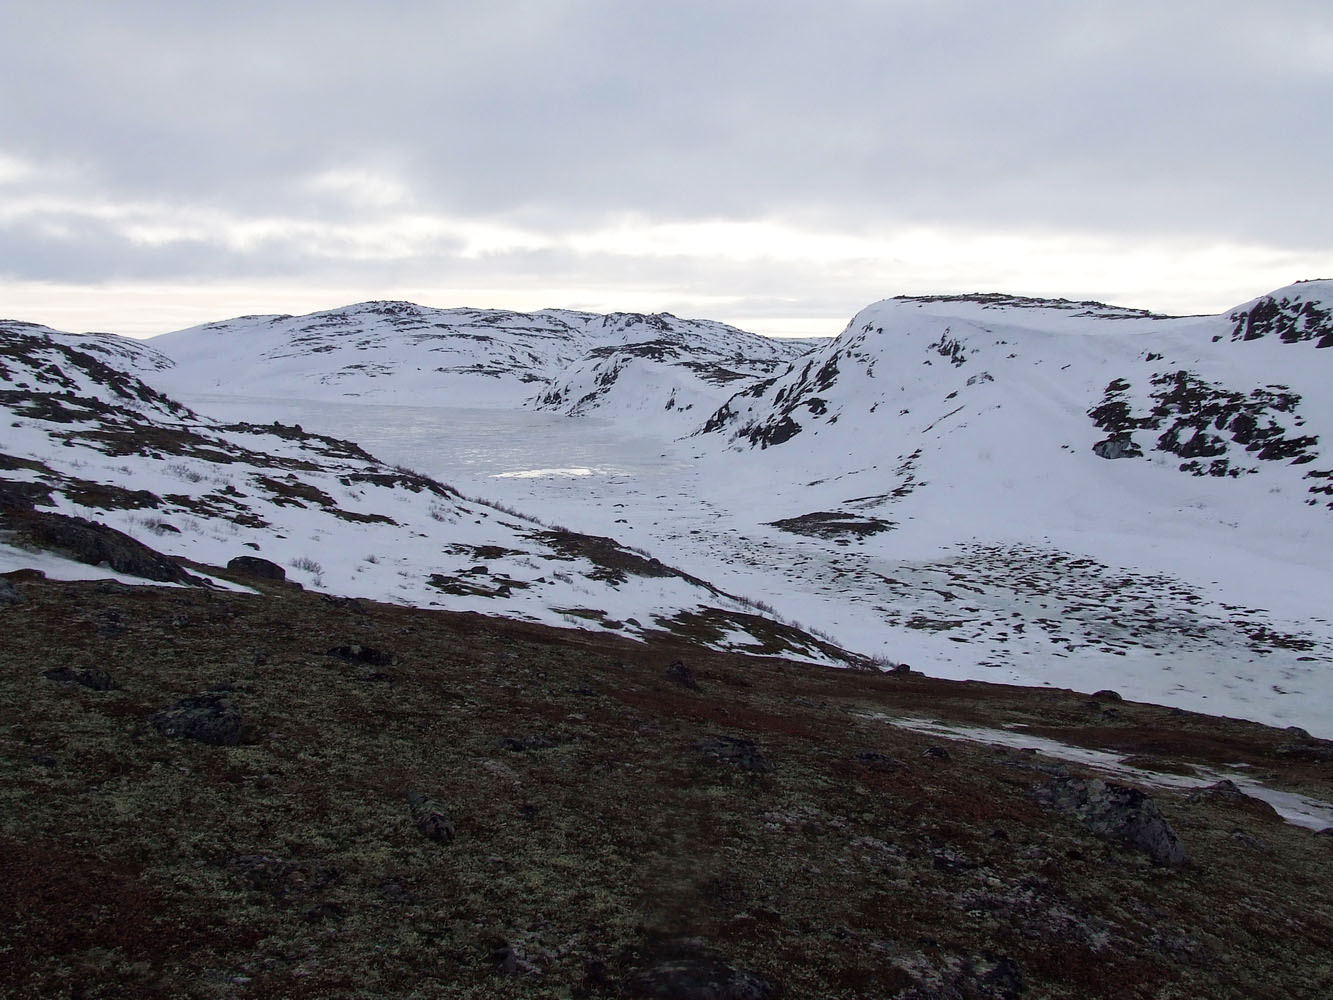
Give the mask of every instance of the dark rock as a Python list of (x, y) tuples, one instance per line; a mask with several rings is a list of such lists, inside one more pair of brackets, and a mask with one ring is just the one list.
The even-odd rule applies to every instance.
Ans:
[(518, 972), (518, 954), (515, 948), (506, 942), (493, 949), (490, 958), (498, 973), (504, 976), (515, 976)]
[(890, 673), (902, 675), (910, 674), (912, 670), (911, 666), (906, 663), (899, 663), (892, 666), (889, 670)]
[(639, 998), (660, 998), (664, 1000), (769, 1000), (778, 996), (778, 989), (773, 983), (759, 975), (711, 958), (686, 957), (664, 960), (632, 976), (627, 983), (629, 996)]
[(338, 868), (318, 858), (285, 858), (261, 854), (236, 855), (228, 861), (228, 868), (252, 890), (265, 893), (280, 901), (308, 898), (321, 893), (341, 881), (342, 873)]
[(413, 820), (421, 833), (428, 838), (436, 841), (447, 842), (455, 838), (455, 829), (445, 808), (438, 802), (418, 790), (408, 790), (405, 794)]
[(1179, 866), (1187, 861), (1186, 849), (1151, 799), (1138, 789), (1097, 779), (1087, 780), (1070, 777), (1054, 779), (1037, 790), (1038, 801), (1053, 809), (1077, 817), (1095, 835), (1130, 845), (1143, 851), (1158, 865)]
[(279, 581), (284, 581), (286, 577), (285, 570), (280, 566), (268, 560), (257, 557), (243, 555), (231, 559), (227, 564), (227, 569), (239, 573), (258, 578)]
[(890, 755), (875, 751), (861, 751), (856, 754), (856, 760), (874, 770), (881, 772), (890, 772), (900, 770), (906, 767), (905, 762)]
[(1284, 744), (1274, 749), (1274, 755), (1280, 758), (1323, 763), (1333, 762), (1333, 743), (1326, 741), (1314, 741), (1309, 743), (1298, 744), (1294, 743)]
[(546, 735), (536, 734), (531, 736), (521, 737), (507, 737), (498, 741), (498, 745), (503, 749), (515, 752), (538, 751), (552, 748), (558, 745), (558, 741), (553, 737)]
[(56, 552), (88, 565), (105, 565), (118, 572), (157, 582), (192, 584), (199, 582), (169, 558), (127, 535), (105, 525), (81, 518), (42, 512), (31, 513), (12, 522), (20, 542)]
[(1118, 435), (1095, 443), (1092, 450), (1097, 456), (1111, 460), (1125, 458), (1140, 457), (1143, 453), (1137, 444), (1127, 435), (1120, 436)]
[(666, 676), (672, 681), (691, 690), (697, 690), (699, 686), (694, 672), (681, 661), (675, 661), (666, 668)]
[(923, 757), (942, 760), (946, 760), (950, 759), (950, 755), (947, 749), (938, 745), (934, 745), (927, 748), (922, 754)]
[(327, 921), (341, 923), (344, 918), (344, 910), (339, 904), (331, 902), (323, 902), (308, 908), (302, 915), (302, 919), (310, 923), (323, 923)]
[(388, 652), (365, 646), (354, 644), (335, 646), (328, 650), (326, 655), (340, 659), (350, 663), (376, 667), (383, 667), (392, 665), (395, 661), (394, 655)]
[(1104, 701), (1119, 702), (1123, 701), (1122, 696), (1116, 691), (1108, 689), (1103, 689), (1092, 693), (1091, 698), (1095, 700)]
[(693, 748), (723, 762), (753, 773), (766, 773), (773, 770), (773, 766), (762, 754), (753, 742), (735, 737), (718, 736), (694, 743)]
[(419, 900), (417, 896), (402, 885), (398, 880), (388, 879), (379, 884), (378, 889), (381, 896), (386, 902), (398, 905), (415, 905)]
[(152, 715), (148, 721), (163, 735), (170, 738), (193, 740), (214, 746), (237, 746), (249, 735), (241, 713), (229, 704), (225, 692), (206, 692), (184, 698)]
[(1302, 740), (1311, 740), (1312, 736), (1309, 732), (1301, 727), (1295, 725), (1286, 727), (1284, 731), (1296, 738)]
[(16, 605), (23, 602), (23, 598), (20, 592), (10, 583), (6, 580), (0, 579), (0, 608)]
[(1257, 852), (1267, 854), (1272, 852), (1272, 845), (1264, 839), (1255, 836), (1240, 828), (1234, 828), (1230, 834), (1231, 839)]
[(103, 671), (90, 668), (78, 668), (60, 667), (44, 671), (43, 675), (46, 679), (62, 683), (71, 683), (80, 685), (96, 691), (107, 691), (119, 688), (110, 675)]
[(1188, 801), (1196, 803), (1209, 801), (1223, 803), (1230, 806), (1244, 809), (1258, 816), (1273, 819), (1281, 819), (1274, 807), (1260, 799), (1246, 794), (1230, 780), (1224, 779), (1212, 785), (1196, 789), (1189, 794)]

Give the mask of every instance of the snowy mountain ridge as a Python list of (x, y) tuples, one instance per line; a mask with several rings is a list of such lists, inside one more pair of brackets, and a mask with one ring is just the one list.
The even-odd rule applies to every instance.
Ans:
[[(771, 375), (812, 346), (810, 341), (771, 340), (713, 321), (680, 319), (669, 314), (591, 313), (551, 308), (527, 314), (501, 310), (429, 308), (406, 302), (374, 301), (301, 316), (252, 316), (210, 323), (154, 338), (152, 345), (175, 360), (172, 369), (156, 377), (176, 393), (226, 392), (237, 395), (373, 401), (427, 400), (434, 405), (489, 407), (529, 406), (577, 415), (592, 413), (612, 397), (624, 397), (674, 425), (701, 417), (727, 398), (731, 383)], [(628, 370), (628, 386), (619, 384)]]
[[(222, 567), (239, 556), (261, 556), (306, 586), (347, 597), (366, 597), (423, 607), (444, 607), (641, 636), (688, 636), (704, 644), (838, 660), (845, 655), (831, 644), (762, 614), (752, 604), (602, 535), (590, 536), (463, 496), (437, 480), (377, 460), (353, 442), (306, 431), (296, 424), (219, 421), (203, 416), (139, 379), (139, 370), (165, 371), (166, 360), (151, 349), (97, 335), (66, 334), (29, 324), (0, 322), (0, 402), (8, 424), (0, 452), (0, 572), (32, 564), (31, 542), (44, 536), (42, 517), (83, 518), (205, 567)], [(54, 573), (72, 570), (43, 557)]]
[[(1326, 392), (1333, 282), (1313, 280), (1273, 291), (1216, 316), (1169, 317), (1097, 303), (993, 294), (901, 297), (866, 306), (837, 338), (812, 344), (773, 342), (718, 324), (659, 316), (428, 310), (405, 303), (368, 303), (304, 317), (252, 317), (186, 330), (128, 350), (124, 363), (165, 400), (216, 416), (208, 458), (245, 448), (244, 502), (225, 492), (207, 503), (242, 502), (273, 531), (261, 540), (289, 564), (306, 556), (297, 543), (315, 515), (335, 552), (364, 543), (331, 508), (388, 517), (379, 546), (408, 561), (391, 572), (345, 559), (321, 575), (324, 589), (611, 628), (647, 636), (664, 620), (718, 643), (764, 644), (735, 594), (881, 662), (908, 662), (932, 675), (1095, 690), (1110, 684), (1127, 697), (1328, 730), (1333, 714), (1333, 625), (1327, 612), (1333, 545), (1333, 403)], [(569, 527), (585, 578), (553, 587), (547, 561), (572, 554), (523, 518), (469, 506), (453, 520), (422, 519), (389, 464), (384, 492), (355, 497), (315, 469), (266, 471), (284, 443), (231, 437), (243, 424), (270, 436), (300, 424), (501, 505)], [(9, 397), (21, 418), (46, 420), (22, 460), (27, 482), (81, 477), (66, 460), (82, 461), (122, 491), (127, 477), (186, 516), (202, 497), (152, 481), (163, 468), (85, 458), (86, 441), (163, 440), (162, 428), (57, 427), (58, 363)], [(599, 562), (680, 567), (667, 596), (649, 574), (605, 591)], [(51, 376), (45, 415), (28, 412), (30, 387)], [(160, 404), (152, 423), (206, 423)], [(205, 563), (221, 554), (231, 528), (220, 523)], [(142, 537), (149, 527), (117, 514), (116, 526)], [(169, 535), (173, 555), (205, 550)], [(823, 657), (808, 632), (804, 655)], [(306, 504), (299, 524), (287, 499)]]

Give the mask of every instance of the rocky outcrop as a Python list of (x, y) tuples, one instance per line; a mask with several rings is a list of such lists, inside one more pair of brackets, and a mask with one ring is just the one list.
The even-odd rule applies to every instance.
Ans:
[(1087, 829), (1102, 838), (1121, 842), (1143, 851), (1158, 865), (1181, 866), (1187, 861), (1187, 850), (1151, 798), (1138, 789), (1098, 779), (1086, 780), (1074, 777), (1056, 777), (1037, 791), (1037, 798), (1043, 804), (1060, 812), (1077, 817)]

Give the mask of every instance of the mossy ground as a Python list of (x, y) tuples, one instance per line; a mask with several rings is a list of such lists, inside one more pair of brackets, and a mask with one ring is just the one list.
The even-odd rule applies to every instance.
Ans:
[[(920, 715), (967, 725), (1026, 724), (1070, 742), (1116, 747), (1170, 765), (1242, 763), (1278, 784), (1333, 798), (1331, 765), (1275, 755), (1291, 735), (1263, 727), (1119, 702), (1111, 716), (1074, 693), (842, 671), (484, 618), (336, 600), (274, 584), (257, 595), (19, 579), (24, 602), (0, 611), (0, 994), (15, 997), (610, 997), (630, 995), (630, 980), (665, 943), (709, 953), (780, 985), (785, 997), (1325, 997), (1333, 984), (1333, 840), (1244, 808), (1153, 793), (1192, 854), (1185, 869), (1157, 868), (1133, 849), (1102, 841), (1033, 802), (1041, 758), (977, 744), (949, 743), (947, 760), (922, 754), (936, 739), (867, 718), (873, 713)], [(221, 683), (251, 726), (251, 742), (232, 748), (165, 739), (146, 720), (163, 706)], [(449, 808), (457, 834), (449, 843), (422, 837), (403, 797), (414, 788)], [(41, 676), (57, 666), (106, 670), (121, 688), (100, 692)], [(325, 654), (340, 643), (391, 651), (397, 662), (374, 672)], [(748, 740), (771, 770), (708, 751), (717, 736)], [(665, 669), (679, 659), (691, 667), (698, 689), (681, 686)]]

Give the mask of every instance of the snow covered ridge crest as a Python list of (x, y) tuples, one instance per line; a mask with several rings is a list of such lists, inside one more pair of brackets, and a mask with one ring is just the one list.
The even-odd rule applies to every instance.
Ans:
[(239, 555), (258, 555), (283, 567), (292, 580), (321, 591), (419, 606), (478, 611), (559, 625), (573, 624), (638, 637), (687, 638), (720, 649), (792, 655), (831, 663), (853, 659), (831, 642), (761, 613), (753, 604), (607, 538), (582, 534), (473, 499), (413, 470), (384, 465), (354, 443), (283, 424), (224, 423), (199, 415), (141, 379), (138, 371), (162, 371), (162, 356), (141, 345), (0, 322), (0, 404), (6, 424), (0, 461), (0, 570), (26, 565), (22, 543), (42, 535), (35, 520), (51, 513), (95, 521), (194, 565), (220, 567)]
[[(1326, 449), (1333, 423), (1320, 372), (1326, 356), (1303, 351), (1333, 346), (1333, 281), (1310, 281), (1273, 292), (1221, 316), (1173, 318), (1092, 303), (993, 295), (906, 297), (882, 301), (861, 311), (838, 338), (800, 360), (786, 374), (742, 388), (706, 421), (698, 434), (720, 438), (734, 451), (782, 446), (811, 458), (820, 453), (847, 457), (848, 432), (833, 430), (844, 419), (861, 434), (874, 429), (895, 465), (919, 451), (966, 450), (979, 436), (993, 442), (995, 426), (1012, 425), (999, 444), (1022, 448), (1031, 463), (1033, 411), (1041, 411), (1053, 449), (1112, 459), (1146, 458), (1196, 477), (1236, 478), (1264, 473), (1284, 490), (1300, 485), (1306, 505), (1333, 508), (1333, 458)], [(859, 457), (848, 439), (853, 465)]]
[(156, 382), (179, 396), (222, 391), (238, 395), (389, 402), (409, 397), (439, 405), (486, 407), (527, 406), (583, 416), (605, 408), (687, 434), (740, 385), (774, 374), (814, 345), (811, 341), (769, 339), (713, 321), (681, 319), (670, 314), (594, 313), (552, 309), (525, 314), (501, 310), (435, 309), (404, 302), (367, 302), (303, 316), (256, 316), (211, 323), (155, 338), (153, 344), (176, 362)]

